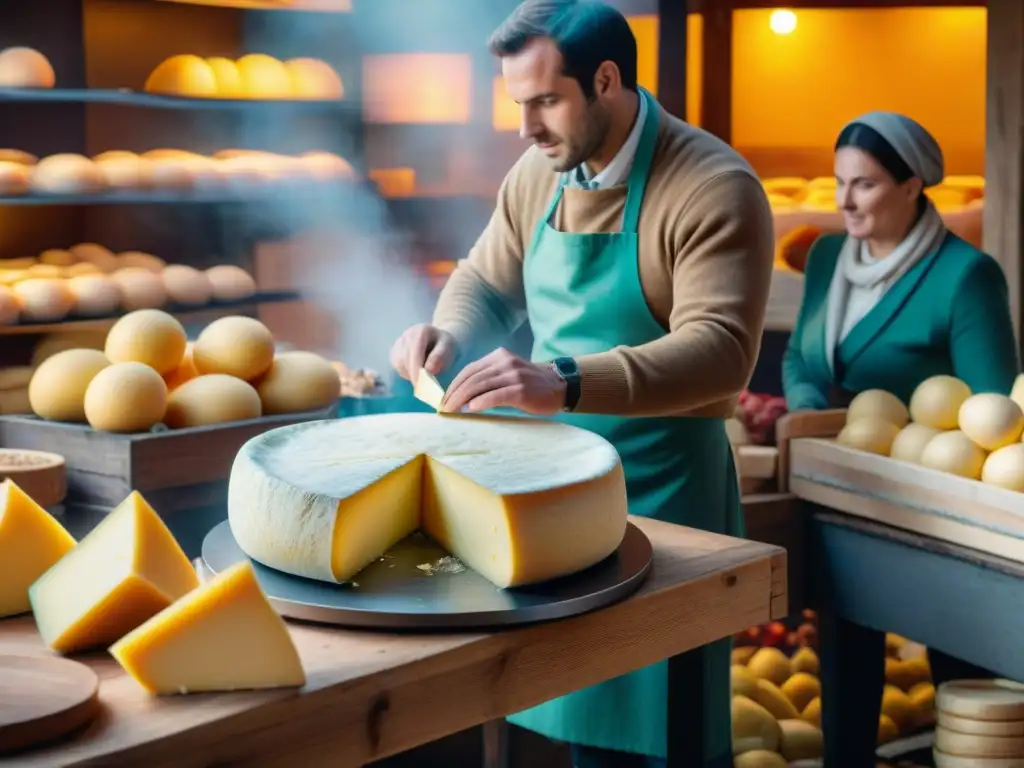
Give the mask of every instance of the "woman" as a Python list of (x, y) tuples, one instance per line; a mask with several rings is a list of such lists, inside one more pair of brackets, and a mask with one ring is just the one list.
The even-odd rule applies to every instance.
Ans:
[[(844, 126), (835, 145), (836, 201), (843, 215), (846, 234), (822, 235), (812, 246), (807, 259), (803, 302), (783, 360), (783, 385), (789, 411), (845, 407), (856, 393), (873, 388), (888, 390), (907, 404), (914, 389), (927, 377), (948, 373), (966, 382), (974, 392), (1009, 393), (1019, 368), (1005, 277), (998, 262), (950, 232), (922, 189), (941, 183), (944, 176), (942, 152), (934, 138), (914, 120), (895, 113), (871, 112)], [(838, 626), (822, 617), (823, 666), (842, 665), (845, 672), (830, 692), (823, 712), (828, 765), (872, 765), (884, 670), (884, 634), (841, 621)], [(933, 675), (937, 682), (955, 677), (983, 677), (991, 674), (930, 650)], [(844, 702), (843, 721), (836, 716), (835, 700)]]

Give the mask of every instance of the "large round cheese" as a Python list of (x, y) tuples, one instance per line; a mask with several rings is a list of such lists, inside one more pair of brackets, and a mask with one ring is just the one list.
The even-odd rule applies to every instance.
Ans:
[(292, 351), (277, 355), (269, 369), (258, 381), (257, 390), (266, 414), (280, 414), (319, 410), (332, 404), (339, 398), (341, 391), (341, 382), (336, 370), (326, 359), (307, 351)]
[(85, 422), (85, 393), (95, 376), (111, 364), (104, 353), (94, 349), (69, 349), (53, 355), (40, 364), (33, 374), (28, 387), (28, 395), (32, 411), (43, 419), (65, 422)]
[(988, 452), (1018, 442), (1024, 429), (1024, 412), (1019, 405), (1007, 396), (996, 393), (979, 393), (967, 398), (960, 407), (958, 414), (959, 428), (974, 442)]
[(884, 390), (878, 389), (871, 389), (858, 393), (849, 404), (846, 417), (847, 423), (851, 423), (861, 418), (878, 418), (902, 428), (909, 420), (908, 408), (894, 395)]
[(137, 362), (123, 362), (107, 366), (93, 377), (86, 390), (84, 400), (84, 411), (89, 424), (95, 429), (120, 433), (142, 432), (148, 430), (161, 421), (165, 413), (167, 394), (165, 382), (152, 368)]
[(214, 321), (205, 327), (193, 344), (193, 358), (196, 369), (201, 373), (222, 373), (251, 381), (264, 374), (270, 367), (274, 358), (274, 340), (270, 331), (258, 319), (242, 316), (227, 316)]
[(859, 450), (885, 456), (889, 455), (893, 443), (900, 430), (898, 426), (888, 421), (875, 417), (863, 417), (849, 423), (841, 430), (836, 439), (838, 444)]
[(936, 375), (925, 380), (915, 389), (911, 397), (909, 408), (911, 420), (941, 430), (957, 430), (959, 409), (972, 393), (968, 385), (955, 377), (946, 375)]
[(210, 374), (191, 379), (177, 387), (169, 396), (164, 422), (168, 427), (175, 429), (255, 419), (262, 415), (261, 402), (256, 390), (248, 383), (237, 378), (221, 374)]
[(248, 441), (236, 456), (229, 480), (228, 515), (232, 532), (241, 549), (262, 564), (291, 574), (331, 582), (344, 582), (419, 527), (464, 563), (501, 589), (540, 582), (583, 570), (613, 553), (624, 538), (627, 510), (623, 469), (614, 447), (596, 433), (553, 421), (526, 418), (397, 413), (304, 423), (271, 430)]
[(187, 336), (184, 328), (177, 318), (163, 311), (152, 309), (145, 309), (132, 312), (119, 319), (110, 329), (105, 344), (105, 353), (112, 363), (139, 362), (152, 368), (160, 375), (169, 374), (181, 365), (187, 344)]

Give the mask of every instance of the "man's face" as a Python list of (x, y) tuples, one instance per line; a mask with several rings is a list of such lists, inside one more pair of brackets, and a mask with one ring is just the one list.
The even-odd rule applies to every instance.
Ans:
[(609, 113), (600, 96), (588, 104), (578, 81), (562, 74), (562, 57), (553, 41), (545, 37), (531, 40), (519, 53), (502, 58), (502, 70), (507, 92), (522, 108), (521, 136), (533, 141), (549, 159), (555, 172), (563, 172), (573, 169), (591, 157), (600, 147), (607, 133), (610, 120)]

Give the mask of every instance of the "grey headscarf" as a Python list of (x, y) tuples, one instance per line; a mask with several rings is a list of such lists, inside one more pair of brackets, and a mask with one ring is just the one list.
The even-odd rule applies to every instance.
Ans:
[(941, 183), (945, 175), (942, 150), (933, 136), (922, 126), (911, 118), (897, 113), (881, 111), (874, 111), (865, 114), (851, 121), (848, 125), (859, 124), (864, 125), (874, 130), (886, 140), (909, 167), (922, 180), (924, 187), (931, 187)]

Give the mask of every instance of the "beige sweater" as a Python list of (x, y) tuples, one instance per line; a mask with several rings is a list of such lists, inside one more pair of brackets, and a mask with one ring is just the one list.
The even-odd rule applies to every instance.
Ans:
[[(681, 415), (728, 417), (733, 411), (737, 394), (747, 385), (757, 360), (772, 271), (774, 243), (772, 217), (765, 193), (753, 170), (731, 147), (705, 131), (682, 122), (661, 109), (657, 145), (639, 221), (639, 274), (648, 307), (666, 335), (637, 347), (619, 347), (576, 358), (583, 381), (577, 412), (638, 416)], [(513, 331), (526, 317), (523, 277), (524, 254), (559, 182), (541, 153), (531, 146), (509, 172), (500, 188), (494, 214), (466, 259), (461, 261), (442, 291), (434, 315), (434, 324), (452, 333), (460, 344)], [(620, 232), (626, 186), (593, 191), (567, 187), (552, 223), (560, 231), (579, 233)]]

